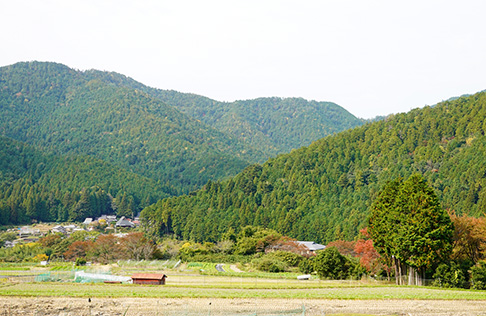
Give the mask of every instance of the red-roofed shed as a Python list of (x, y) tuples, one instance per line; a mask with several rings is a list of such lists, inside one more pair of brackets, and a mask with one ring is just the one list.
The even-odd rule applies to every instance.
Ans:
[(164, 285), (165, 283), (165, 279), (168, 277), (164, 274), (160, 274), (142, 273), (137, 273), (133, 274), (131, 278), (132, 278), (134, 284), (143, 284), (160, 285)]

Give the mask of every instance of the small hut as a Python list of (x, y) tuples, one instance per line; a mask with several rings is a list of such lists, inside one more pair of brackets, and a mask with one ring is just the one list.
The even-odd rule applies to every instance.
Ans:
[(137, 273), (133, 274), (131, 278), (132, 278), (134, 284), (141, 284), (160, 285), (164, 285), (165, 283), (165, 279), (168, 277), (164, 274), (160, 274), (142, 273)]

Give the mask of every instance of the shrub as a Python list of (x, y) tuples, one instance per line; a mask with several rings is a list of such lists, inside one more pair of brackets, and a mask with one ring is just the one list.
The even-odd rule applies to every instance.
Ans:
[(286, 263), (275, 257), (266, 255), (260, 258), (254, 259), (252, 262), (253, 266), (257, 269), (263, 271), (276, 273), (285, 271), (288, 267)]
[(300, 272), (301, 272), (305, 274), (309, 274), (313, 272), (314, 272), (314, 258), (316, 257), (311, 257), (309, 258), (303, 258), (300, 262), (298, 267), (299, 267)]
[(250, 237), (244, 237), (239, 239), (236, 245), (235, 254), (242, 255), (250, 255), (256, 253), (256, 249), (258, 241), (256, 238)]
[(473, 289), (480, 290), (485, 290), (486, 288), (486, 261), (479, 261), (476, 265), (471, 268), (471, 286)]
[(32, 261), (37, 262), (46, 261), (48, 260), (48, 256), (46, 254), (42, 253), (38, 254), (32, 258)]
[(434, 285), (436, 286), (448, 288), (467, 288), (467, 283), (466, 274), (456, 262), (450, 262), (450, 264), (440, 264), (437, 268), (433, 276), (434, 280)]
[(13, 241), (17, 239), (17, 234), (13, 232), (5, 232), (0, 234), (0, 247), (3, 247), (6, 241)]
[(302, 259), (304, 259), (304, 257), (298, 254), (286, 251), (276, 251), (272, 253), (269, 254), (277, 258), (286, 263), (290, 266), (295, 267), (297, 267)]
[(316, 271), (320, 278), (335, 279), (345, 279), (350, 276), (353, 271), (354, 266), (352, 262), (346, 257), (340, 254), (336, 247), (327, 247), (326, 249), (318, 253), (314, 260), (314, 267)]
[(77, 257), (79, 258), (76, 258), (75, 262), (75, 266), (82, 266), (86, 265), (86, 259), (81, 257)]

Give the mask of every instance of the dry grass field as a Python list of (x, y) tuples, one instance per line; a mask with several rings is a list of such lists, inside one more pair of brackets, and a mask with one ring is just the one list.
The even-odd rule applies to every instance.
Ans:
[(8, 297), (2, 296), (0, 300), (0, 315), (17, 316), (77, 316), (85, 315), (112, 316), (199, 315), (329, 315), (333, 314), (348, 315), (468, 315), (486, 315), (486, 301), (448, 300), (337, 300), (315, 299), (236, 299), (202, 298), (195, 299), (187, 298), (174, 299), (170, 298), (92, 298), (90, 303), (87, 298), (55, 297)]

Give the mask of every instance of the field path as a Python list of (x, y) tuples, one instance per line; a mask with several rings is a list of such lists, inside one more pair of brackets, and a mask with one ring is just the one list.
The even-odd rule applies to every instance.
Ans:
[(243, 271), (239, 269), (236, 265), (231, 265), (230, 267), (234, 272), (238, 272), (239, 273), (243, 272)]
[(350, 314), (354, 313), (380, 315), (425, 315), (429, 316), (446, 315), (486, 315), (486, 301), (448, 300), (361, 300), (281, 299), (177, 299), (151, 298), (91, 298), (89, 302), (87, 298), (51, 297), (14, 297), (0, 296), (0, 315), (18, 316), (29, 315), (57, 316), (64, 315), (101, 315), (120, 316), (125, 314), (129, 316), (142, 315), (146, 316), (165, 315), (244, 315), (274, 313), (301, 309), (305, 305), (305, 315), (326, 315), (338, 313)]

